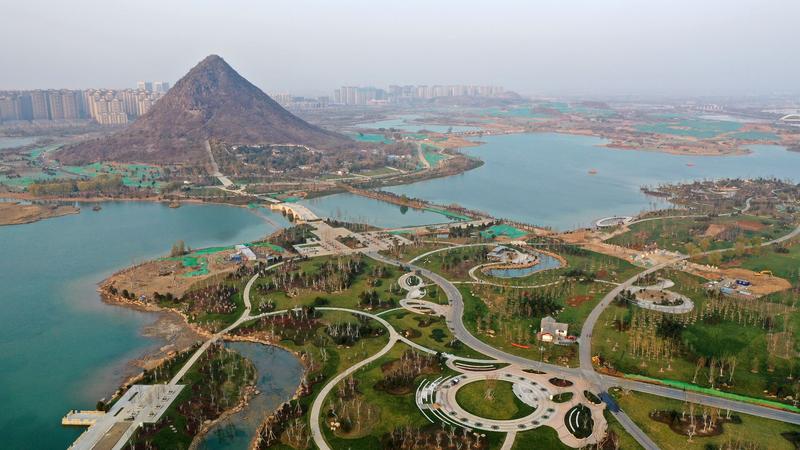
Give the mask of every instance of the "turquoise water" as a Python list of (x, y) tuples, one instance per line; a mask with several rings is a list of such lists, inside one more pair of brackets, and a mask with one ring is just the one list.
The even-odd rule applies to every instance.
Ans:
[(383, 143), (388, 144), (394, 142), (390, 139), (387, 139), (383, 134), (367, 133), (356, 133), (351, 135), (353, 139), (360, 142), (377, 143)]
[(490, 269), (487, 271), (490, 276), (501, 278), (515, 278), (524, 277), (541, 271), (555, 269), (561, 267), (561, 263), (558, 259), (543, 253), (535, 252), (539, 259), (539, 263), (533, 266), (525, 268), (501, 269)]
[(305, 205), (319, 216), (352, 222), (364, 223), (379, 227), (386, 228), (426, 225), (430, 224), (450, 222), (449, 218), (444, 215), (431, 211), (427, 211), (410, 208), (404, 208), (400, 206), (347, 193), (342, 193), (329, 196), (300, 201), (299, 203)]
[(643, 124), (635, 126), (638, 131), (649, 133), (654, 133), (693, 137), (701, 139), (707, 139), (715, 137), (721, 134), (728, 133), (736, 131), (742, 127), (742, 123), (690, 118), (652, 124)]
[(484, 114), (495, 117), (505, 117), (528, 118), (549, 118), (550, 116), (544, 113), (538, 112), (534, 112), (531, 107), (516, 107), (508, 109), (494, 108), (489, 108), (481, 111)]
[(418, 123), (410, 122), (421, 118), (417, 115), (403, 115), (396, 118), (373, 122), (361, 123), (354, 126), (355, 128), (370, 129), (387, 129), (392, 128), (407, 132), (415, 133), (424, 130), (439, 133), (475, 131), (479, 131), (481, 128), (474, 126), (452, 125), (445, 125)]
[[(593, 220), (612, 215), (633, 215), (661, 204), (658, 200), (640, 193), (640, 186), (707, 178), (774, 176), (783, 179), (800, 180), (800, 153), (786, 151), (780, 146), (758, 145), (749, 146), (754, 152), (744, 156), (704, 157), (670, 155), (664, 153), (610, 149), (599, 146), (606, 142), (600, 138), (546, 133), (535, 133), (484, 137), (485, 145), (463, 149), (465, 153), (481, 158), (486, 163), (478, 168), (456, 176), (423, 181), (408, 185), (390, 187), (386, 190), (443, 204), (457, 203), (468, 208), (484, 211), (495, 216), (563, 229), (569, 229), (591, 224)], [(330, 201), (325, 207), (331, 209), (338, 207)], [(598, 170), (596, 175), (588, 175), (590, 169)], [(370, 206), (360, 205), (361, 210), (368, 210)]]
[(210, 430), (200, 448), (206, 450), (232, 450), (247, 449), (263, 419), (276, 409), (283, 402), (291, 399), (297, 388), (303, 373), (303, 367), (300, 362), (292, 353), (276, 347), (246, 342), (233, 342), (225, 344), (254, 363), (258, 376), (256, 387), (261, 393), (251, 399), (247, 407), (217, 424)]
[(746, 140), (761, 141), (765, 141), (778, 140), (779, 138), (776, 134), (771, 132), (755, 131), (747, 131), (743, 132), (738, 132), (731, 135), (738, 139)]
[[(101, 303), (95, 285), (114, 271), (139, 261), (165, 254), (176, 240), (182, 239), (192, 247), (248, 242), (271, 232), (277, 228), (247, 209), (214, 205), (186, 205), (174, 210), (157, 203), (117, 202), (104, 204), (101, 211), (93, 212), (90, 205), (82, 205), (82, 213), (24, 225), (0, 227), (0, 283), (2, 287), (0, 325), (0, 405), (0, 432), (3, 448), (66, 448), (82, 429), (61, 427), (60, 419), (70, 408), (94, 408), (97, 400), (110, 394), (130, 371), (127, 362), (160, 345), (162, 341), (140, 336), (141, 327), (154, 322), (155, 316)], [(280, 215), (262, 212), (275, 224), (287, 224)]]

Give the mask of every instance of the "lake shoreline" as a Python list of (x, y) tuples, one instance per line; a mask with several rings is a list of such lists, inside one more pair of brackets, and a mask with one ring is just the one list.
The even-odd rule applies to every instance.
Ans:
[[(128, 299), (118, 295), (111, 295), (105, 287), (109, 285), (117, 273), (127, 270), (126, 268), (113, 274), (98, 284), (97, 291), (104, 303), (115, 306), (158, 315), (160, 319), (166, 317), (178, 319), (174, 324), (178, 324), (184, 336), (198, 336), (200, 340), (184, 340), (182, 345), (168, 351), (163, 351), (163, 345), (151, 356), (129, 360), (125, 366), (131, 368), (135, 367), (151, 369), (172, 357), (176, 353), (180, 353), (189, 349), (197, 342), (211, 338), (213, 333), (189, 322), (188, 316), (178, 310), (145, 303), (135, 299)], [(204, 424), (192, 441), (189, 449), (198, 449), (207, 435), (217, 424), (247, 407), (251, 399), (256, 395), (255, 380), (245, 389), (244, 395), (236, 405), (224, 411), (220, 416), (208, 423)], [(287, 401), (297, 400), (302, 392), (302, 379), (308, 374), (308, 366), (299, 353), (288, 348), (277, 342), (271, 342), (252, 337), (235, 336), (229, 334), (221, 337), (222, 342), (245, 342), (274, 347), (293, 355), (304, 369), (292, 396)], [(144, 373), (140, 371), (138, 374), (129, 374), (111, 397), (111, 400), (142, 378)], [(254, 432), (254, 441), (258, 436), (258, 431), (263, 424), (275, 412), (273, 411), (259, 421), (259, 425)], [(158, 334), (152, 337), (164, 340), (165, 336)], [(150, 328), (146, 325), (142, 330)]]
[(80, 214), (80, 209), (73, 206), (59, 205), (25, 204), (18, 202), (0, 202), (0, 226), (5, 226), (20, 225), (38, 222), (38, 221), (74, 214)]

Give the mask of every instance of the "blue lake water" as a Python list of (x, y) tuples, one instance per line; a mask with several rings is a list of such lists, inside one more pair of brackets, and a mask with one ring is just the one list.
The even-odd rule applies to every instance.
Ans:
[(102, 303), (96, 291), (96, 284), (114, 271), (134, 263), (165, 254), (176, 240), (182, 239), (192, 247), (239, 243), (259, 238), (286, 224), (282, 216), (265, 211), (255, 214), (248, 209), (215, 205), (186, 205), (174, 210), (158, 203), (117, 202), (104, 204), (101, 211), (93, 212), (90, 205), (82, 205), (81, 214), (50, 219), (30, 224), (0, 227), (0, 302), (3, 312), (0, 316), (0, 405), (0, 423), (1, 447), (12, 449), (43, 448), (66, 448), (83, 429), (61, 427), (60, 418), (71, 408), (92, 409), (97, 400), (112, 393), (129, 370), (127, 362), (162, 344), (160, 340), (144, 337), (139, 333), (142, 327), (154, 322), (156, 316)]
[(534, 252), (540, 260), (535, 266), (524, 268), (500, 269), (490, 269), (487, 271), (489, 275), (500, 278), (515, 278), (524, 277), (540, 271), (555, 269), (561, 267), (561, 263), (558, 259), (546, 254), (538, 252)]
[(319, 198), (304, 200), (297, 202), (306, 206), (320, 216), (351, 222), (364, 223), (383, 228), (391, 228), (409, 226), (415, 226), (449, 222), (452, 221), (447, 217), (438, 213), (410, 208), (404, 208), (400, 206), (347, 193), (342, 193)]
[[(655, 152), (610, 149), (601, 146), (606, 142), (601, 138), (548, 133), (534, 133), (483, 137), (484, 145), (463, 149), (464, 153), (481, 158), (486, 163), (479, 168), (454, 176), (423, 181), (408, 185), (390, 187), (386, 190), (443, 204), (457, 203), (466, 207), (486, 212), (494, 216), (562, 229), (570, 229), (588, 225), (596, 219), (612, 215), (633, 215), (645, 210), (663, 206), (665, 202), (641, 193), (640, 186), (697, 179), (713, 179), (725, 177), (776, 177), (800, 182), (800, 153), (787, 151), (781, 146), (751, 145), (752, 153), (744, 156), (681, 156)], [(317, 210), (337, 211), (344, 216), (354, 214), (367, 216), (380, 202), (361, 198), (344, 202), (338, 197), (332, 196), (315, 200)], [(588, 174), (591, 169), (598, 171), (595, 175)]]
[(267, 416), (271, 413), (282, 403), (290, 399), (297, 389), (303, 373), (303, 366), (293, 354), (281, 348), (248, 342), (230, 342), (225, 345), (239, 353), (254, 363), (257, 373), (256, 387), (261, 393), (253, 397), (245, 408), (215, 425), (209, 432), (200, 447), (204, 450), (234, 450), (247, 449), (259, 426)]

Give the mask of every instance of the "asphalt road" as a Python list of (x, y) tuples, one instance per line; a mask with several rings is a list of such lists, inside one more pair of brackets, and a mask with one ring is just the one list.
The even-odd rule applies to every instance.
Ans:
[[(689, 256), (682, 256), (647, 269), (618, 285), (607, 294), (590, 313), (583, 325), (579, 349), (580, 369), (566, 368), (529, 359), (507, 353), (479, 340), (468, 331), (463, 323), (464, 303), (460, 292), (450, 281), (439, 275), (426, 269), (392, 259), (376, 253), (367, 253), (372, 258), (394, 266), (403, 265), (420, 273), (438, 285), (445, 293), (453, 310), (447, 323), (454, 335), (466, 345), (490, 357), (510, 363), (554, 373), (560, 376), (581, 376), (595, 386), (598, 392), (607, 393), (608, 387), (619, 386), (625, 389), (681, 400), (687, 400), (692, 402), (775, 420), (796, 424), (800, 424), (800, 414), (718, 397), (693, 393), (665, 386), (601, 375), (594, 371), (591, 360), (591, 343), (592, 331), (604, 309), (609, 306), (619, 293), (633, 285), (639, 278), (662, 269), (672, 264), (689, 258)], [(610, 411), (632, 437), (646, 449), (658, 449), (657, 445), (621, 410), (615, 406)], [(790, 233), (779, 238), (759, 244), (763, 247), (787, 241), (800, 235), (800, 225)], [(702, 253), (698, 256), (727, 251), (731, 249), (720, 249)]]

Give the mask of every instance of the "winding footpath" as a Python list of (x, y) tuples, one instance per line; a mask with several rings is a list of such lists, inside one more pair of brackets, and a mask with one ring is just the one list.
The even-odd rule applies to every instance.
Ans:
[[(602, 313), (622, 291), (631, 287), (642, 277), (689, 258), (685, 255), (648, 268), (613, 288), (590, 313), (582, 328), (579, 350), (580, 368), (569, 368), (533, 360), (499, 350), (473, 336), (463, 323), (464, 303), (461, 293), (454, 284), (440, 275), (427, 269), (398, 261), (373, 252), (364, 253), (377, 261), (394, 266), (405, 266), (436, 283), (445, 293), (451, 306), (447, 324), (454, 336), (467, 346), (489, 357), (489, 359), (475, 359), (445, 355), (449, 358), (475, 363), (506, 363), (549, 372), (560, 377), (580, 377), (590, 384), (607, 404), (611, 413), (634, 439), (646, 449), (658, 449), (657, 445), (619, 408), (607, 393), (608, 387), (619, 386), (625, 389), (692, 402), (800, 425), (800, 414), (703, 394), (691, 393), (682, 390), (660, 385), (602, 375), (595, 372), (591, 359), (591, 343), (592, 331)], [(337, 384), (363, 367), (377, 360), (390, 351), (397, 342), (402, 342), (416, 349), (429, 353), (437, 353), (399, 334), (391, 324), (377, 314), (347, 308), (329, 307), (318, 307), (319, 311), (337, 311), (353, 313), (375, 320), (387, 329), (389, 336), (387, 344), (374, 354), (344, 370), (326, 383), (313, 401), (310, 413), (310, 428), (315, 445), (322, 450), (330, 450), (321, 427), (321, 410), (326, 398)], [(210, 346), (226, 334), (246, 321), (268, 316), (286, 313), (287, 310), (251, 315), (252, 308), (250, 290), (260, 274), (256, 274), (247, 282), (243, 293), (244, 311), (237, 320), (205, 341), (172, 379), (169, 385), (176, 385)], [(800, 235), (800, 225), (790, 233), (759, 245), (763, 247), (787, 241)], [(504, 450), (513, 446), (515, 434), (509, 433), (503, 444)], [(723, 252), (731, 249), (720, 249), (702, 253), (697, 256)], [(446, 249), (439, 249), (414, 258), (412, 262), (430, 254)], [(282, 262), (269, 266), (264, 270), (270, 270), (282, 264)]]
[[(591, 359), (591, 343), (592, 331), (602, 313), (611, 303), (618, 294), (631, 286), (642, 277), (689, 258), (685, 255), (649, 268), (618, 285), (607, 294), (590, 313), (582, 328), (579, 347), (580, 369), (568, 368), (533, 360), (510, 354), (489, 345), (473, 336), (463, 323), (464, 303), (461, 294), (455, 285), (435, 272), (386, 257), (376, 253), (367, 253), (367, 256), (387, 264), (397, 266), (404, 265), (433, 281), (445, 292), (452, 309), (448, 324), (455, 337), (474, 350), (500, 361), (550, 372), (563, 376), (581, 376), (594, 386), (608, 405), (609, 410), (632, 437), (646, 449), (655, 449), (659, 448), (615, 403), (607, 392), (608, 387), (619, 386), (625, 389), (676, 399), (683, 400), (769, 419), (800, 425), (800, 414), (725, 398), (684, 391), (666, 386), (647, 383), (598, 374), (594, 369)], [(788, 241), (800, 235), (800, 225), (791, 232), (783, 236), (757, 245), (764, 247)], [(731, 249), (718, 249), (702, 253), (697, 256), (726, 252)]]

